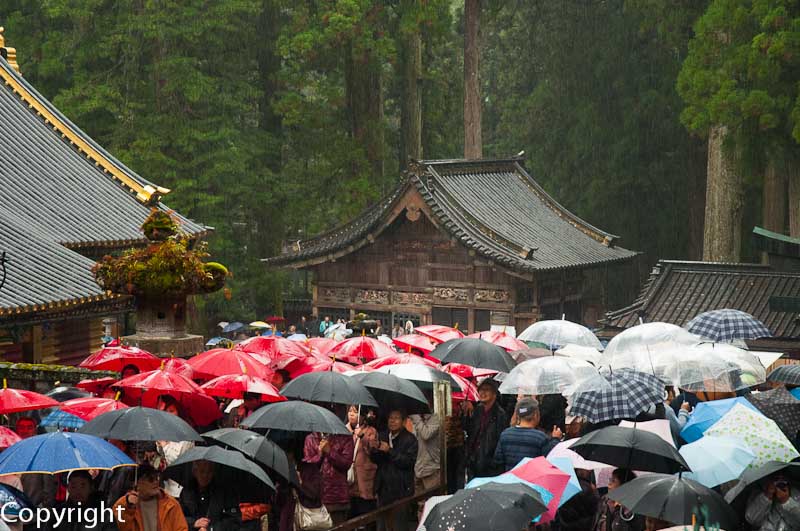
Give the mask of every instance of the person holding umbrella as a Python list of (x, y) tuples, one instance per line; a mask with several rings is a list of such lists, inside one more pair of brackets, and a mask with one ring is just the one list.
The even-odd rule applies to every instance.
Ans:
[(754, 490), (748, 501), (745, 518), (755, 531), (787, 531), (800, 529), (800, 489), (791, 486), (788, 480), (782, 473), (779, 472), (766, 478), (762, 485), (762, 491)]
[(308, 472), (314, 476), (319, 475), (321, 482), (321, 500), (330, 515), (334, 526), (347, 520), (350, 509), (350, 499), (347, 478), (348, 471), (353, 464), (354, 448), (353, 436), (347, 435), (330, 435), (317, 432), (312, 432), (306, 436), (304, 444), (304, 454), (303, 461)]
[(508, 418), (505, 412), (497, 400), (498, 385), (492, 378), (485, 378), (478, 387), (480, 402), (474, 409), (466, 424), (467, 439), (466, 443), (467, 457), (467, 466), (470, 479), (474, 477), (488, 477), (497, 475), (503, 472), (502, 466), (497, 464), (494, 459), (496, 447), (502, 432), (508, 425)]
[[(375, 479), (377, 471), (377, 466), (370, 457), (370, 453), (378, 447), (378, 433), (376, 427), (377, 417), (374, 410), (369, 409), (352, 431), (355, 443), (355, 453), (352, 468), (352, 482), (350, 487), (351, 501), (351, 509), (349, 518), (354, 518), (374, 510), (376, 506), (375, 485)], [(353, 405), (349, 407), (348, 418), (353, 411), (358, 416), (358, 406)]]
[[(645, 527), (645, 518), (634, 514), (626, 508), (604, 496), (600, 501), (600, 505), (597, 513), (593, 531), (644, 531)], [(609, 480), (608, 491), (611, 492), (620, 486), (636, 478), (636, 476), (631, 470), (623, 468), (618, 468), (613, 470), (611, 479)]]
[(188, 526), (179, 502), (160, 488), (160, 473), (150, 465), (139, 465), (136, 489), (128, 492), (115, 503), (114, 512), (117, 517), (117, 525), (120, 531), (188, 531)]
[[(202, 531), (207, 531), (213, 527), (214, 531), (238, 530), (243, 526), (240, 518), (225, 511), (227, 509), (239, 506), (239, 501), (235, 496), (233, 490), (215, 481), (216, 471), (215, 464), (209, 461), (199, 460), (192, 463), (192, 478), (181, 492), (179, 501), (189, 527)], [(255, 521), (249, 522), (251, 528), (256, 525)]]
[[(392, 410), (389, 414), (387, 422), (387, 430), (379, 433), (379, 444), (370, 454), (372, 459), (378, 466), (375, 488), (379, 506), (385, 506), (405, 497), (413, 495), (414, 489), (414, 469), (418, 452), (418, 443), (416, 438), (405, 429), (406, 416), (402, 411)], [(396, 531), (405, 531), (408, 523), (408, 515), (402, 510), (393, 512), (394, 525), (390, 528)]]

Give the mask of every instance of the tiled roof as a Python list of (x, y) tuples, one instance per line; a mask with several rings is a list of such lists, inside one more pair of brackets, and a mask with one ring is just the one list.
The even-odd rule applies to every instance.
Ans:
[(779, 312), (770, 310), (769, 299), (773, 296), (800, 297), (800, 273), (778, 272), (765, 265), (667, 261), (658, 261), (636, 301), (631, 306), (608, 313), (602, 322), (606, 327), (624, 329), (638, 324), (640, 315), (645, 322), (666, 322), (682, 326), (698, 314), (710, 310), (726, 308), (737, 309), (748, 313), (760, 320), (771, 330), (775, 337), (800, 337), (800, 324), (795, 313)]
[[(153, 206), (167, 210), (166, 206), (157, 201), (158, 197), (168, 191), (145, 180), (109, 154), (56, 109), (0, 57), (0, 183), (5, 207), (37, 232), (49, 235), (52, 240), (71, 248), (102, 247), (119, 248), (146, 242), (140, 228)], [(202, 235), (208, 228), (178, 215), (183, 232), (193, 237)]]
[(51, 239), (36, 226), (32, 226), (0, 204), (0, 251), (5, 251), (7, 260), (5, 282), (0, 290), (0, 320), (16, 315), (39, 311), (74, 308), (82, 304), (93, 303), (119, 298), (107, 293), (98, 286), (91, 272), (94, 262), (72, 250), (68, 249)]
[(354, 250), (367, 243), (364, 238), (386, 222), (396, 203), (410, 187), (416, 188), (439, 223), (449, 234), (467, 247), (493, 261), (515, 270), (526, 271), (560, 269), (605, 263), (632, 258), (636, 253), (614, 245), (617, 237), (599, 230), (572, 214), (550, 197), (528, 174), (517, 159), (504, 160), (452, 161), (424, 161), (413, 164), (398, 187), (388, 196), (353, 221), (317, 237), (296, 243), (279, 256), (264, 260), (271, 265), (291, 265), (346, 249)]

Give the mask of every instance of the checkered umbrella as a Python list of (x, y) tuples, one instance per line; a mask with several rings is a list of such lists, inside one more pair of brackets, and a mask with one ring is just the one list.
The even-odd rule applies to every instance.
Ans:
[(720, 309), (701, 313), (687, 323), (686, 328), (691, 332), (715, 342), (728, 342), (739, 339), (756, 339), (764, 337), (773, 337), (771, 331), (760, 321), (748, 313), (733, 309)]
[(654, 405), (662, 401), (664, 385), (660, 379), (653, 375), (629, 369), (620, 369), (597, 377), (606, 379), (607, 384), (601, 390), (597, 390), (597, 382), (591, 380), (581, 384), (570, 390), (573, 396), (570, 414), (574, 416), (585, 416), (590, 423), (597, 423), (609, 420), (634, 418)]
[(800, 385), (800, 365), (796, 365), (783, 365), (776, 368), (770, 372), (767, 378), (767, 382), (775, 382), (793, 385)]

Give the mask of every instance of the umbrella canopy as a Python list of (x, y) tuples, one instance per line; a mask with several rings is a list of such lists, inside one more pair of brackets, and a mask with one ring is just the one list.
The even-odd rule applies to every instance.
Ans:
[(414, 328), (414, 332), (430, 338), (439, 344), (450, 340), (463, 338), (464, 334), (456, 328), (440, 325), (425, 325)]
[(480, 339), (465, 338), (452, 340), (437, 346), (431, 353), (431, 357), (439, 359), (442, 364), (453, 363), (459, 363), (479, 368), (489, 369), (501, 372), (510, 372), (517, 364), (506, 350), (496, 345)]
[(97, 469), (108, 470), (123, 466), (135, 466), (134, 462), (115, 446), (98, 437), (77, 433), (57, 431), (47, 434), (35, 436), (23, 440), (8, 448), (0, 454), (0, 474), (37, 473), (55, 474), (75, 470)]
[(498, 346), (509, 352), (516, 351), (527, 348), (527, 344), (519, 340), (514, 336), (501, 331), (486, 331), (482, 332), (478, 332), (465, 337), (469, 338), (479, 339)]
[(220, 376), (202, 385), (201, 389), (210, 396), (225, 398), (242, 399), (245, 393), (258, 393), (263, 402), (277, 402), (286, 400), (270, 382), (262, 378), (245, 374), (227, 375)]
[(17, 389), (7, 388), (7, 384), (6, 379), (3, 379), (3, 388), (0, 392), (0, 414), (7, 414), (42, 409), (59, 406), (59, 402), (53, 399), (31, 391)]
[(267, 323), (274, 324), (279, 323), (286, 322), (286, 318), (285, 318), (281, 316), (273, 316), (275, 315), (267, 317), (263, 320), (267, 322)]
[(772, 370), (767, 377), (767, 381), (771, 382), (788, 384), (789, 385), (796, 385), (800, 386), (800, 365), (796, 364), (789, 364), (785, 365), (782, 365)]
[(510, 354), (517, 364), (530, 360), (553, 356), (553, 351), (546, 348), (536, 347), (527, 347), (520, 350), (510, 352)]
[(718, 525), (725, 529), (737, 529), (738, 519), (732, 508), (721, 495), (693, 480), (678, 476), (661, 474), (651, 474), (634, 479), (608, 493), (609, 499), (617, 502), (636, 514), (648, 516), (675, 524), (692, 524), (706, 513), (708, 520), (707, 525)]
[(600, 342), (591, 330), (579, 324), (564, 320), (543, 320), (533, 324), (519, 334), (518, 339), (524, 341), (533, 341), (544, 344), (552, 351), (556, 350), (568, 344), (572, 344), (594, 348), (599, 351), (603, 348)]
[(725, 494), (726, 501), (732, 504), (745, 492), (750, 491), (749, 487), (754, 484), (767, 477), (779, 472), (789, 479), (796, 481), (800, 481), (800, 462), (791, 462), (769, 461), (757, 467), (751, 467), (742, 474), (738, 483)]
[(173, 441), (202, 441), (201, 437), (192, 427), (179, 417), (160, 410), (143, 407), (131, 407), (102, 414), (89, 422), (80, 429), (80, 433), (92, 435), (106, 439), (117, 439), (127, 441), (156, 441), (160, 440)]
[(61, 411), (68, 413), (86, 421), (90, 421), (100, 415), (110, 412), (128, 408), (128, 406), (118, 400), (103, 398), (90, 397), (88, 398), (79, 398), (67, 401), (61, 404)]
[(757, 457), (750, 466), (758, 466), (770, 461), (783, 461), (788, 462), (800, 457), (792, 442), (786, 437), (774, 421), (765, 417), (759, 413), (747, 408), (740, 404), (735, 404), (721, 419), (704, 433), (708, 436), (729, 436), (744, 442), (754, 453)]
[(252, 328), (261, 329), (269, 329), (273, 327), (270, 324), (263, 321), (252, 321), (254, 322), (250, 322), (248, 326)]
[(376, 372), (360, 372), (349, 376), (358, 381), (368, 389), (380, 406), (386, 410), (400, 409), (409, 414), (421, 414), (430, 413), (430, 408), (427, 399), (417, 386), (407, 380), (402, 379), (394, 375), (375, 371)]
[(570, 413), (575, 416), (586, 416), (589, 422), (597, 423), (609, 420), (634, 418), (654, 405), (662, 401), (664, 387), (662, 382), (653, 375), (628, 369), (622, 369), (601, 375), (610, 385), (596, 390), (598, 382), (595, 378), (579, 383), (568, 391), (574, 395)]
[(547, 460), (558, 459), (568, 459), (571, 463), (574, 469), (580, 469), (593, 471), (595, 475), (597, 487), (607, 487), (607, 482), (601, 485), (601, 479), (609, 477), (614, 467), (608, 464), (587, 460), (577, 453), (572, 450), (571, 446), (576, 443), (579, 439), (575, 438), (562, 441), (556, 445), (547, 456)]
[(4, 449), (22, 440), (20, 436), (15, 432), (9, 428), (4, 426), (0, 426), (0, 449)]
[(416, 383), (421, 389), (426, 390), (433, 388), (433, 383), (439, 381), (446, 381), (450, 383), (452, 391), (461, 391), (461, 387), (453, 376), (444, 372), (428, 366), (416, 364), (396, 364), (381, 367), (375, 370), (385, 373), (391, 374)]
[(296, 360), (289, 363), (285, 368), (289, 373), (291, 379), (293, 379), (304, 374), (312, 372), (321, 372), (330, 371), (340, 373), (345, 373), (354, 370), (354, 366), (347, 363), (336, 361), (329, 359), (318, 359), (313, 357), (309, 357), (304, 360)]
[(405, 353), (395, 353), (390, 356), (379, 358), (367, 363), (363, 364), (364, 367), (370, 369), (377, 369), (385, 366), (405, 364), (418, 364), (427, 366), (433, 368), (439, 368), (438, 364), (430, 359), (424, 358), (415, 354)]
[(338, 323), (330, 326), (326, 329), (325, 333), (325, 337), (333, 340), (337, 342), (343, 340), (352, 334), (352, 329), (348, 329), (345, 324)]
[(687, 442), (694, 442), (701, 438), (706, 431), (717, 422), (736, 405), (739, 404), (752, 410), (757, 411), (756, 407), (743, 397), (733, 398), (703, 402), (697, 404), (688, 421), (683, 428), (680, 434), (683, 439)]
[(45, 393), (46, 396), (61, 403), (71, 399), (91, 396), (91, 394), (85, 390), (76, 387), (58, 386)]
[(532, 520), (543, 513), (546, 509), (539, 493), (533, 489), (523, 484), (502, 484), (491, 482), (475, 488), (459, 490), (450, 498), (441, 502), (433, 507), (424, 522), (426, 531), (455, 531), (481, 529), (511, 530), (526, 529)]
[(245, 373), (261, 378), (270, 379), (273, 373), (266, 365), (264, 360), (246, 352), (232, 349), (219, 348), (207, 351), (197, 355), (187, 361), (195, 373), (196, 377), (204, 379), (212, 379), (219, 376), (232, 374), (237, 375)]
[(630, 359), (645, 358), (660, 351), (685, 348), (701, 342), (700, 338), (680, 327), (669, 323), (653, 322), (638, 325), (627, 329), (614, 337), (607, 345), (600, 361), (601, 365), (616, 366), (630, 366)]
[[(551, 355), (547, 357), (525, 361), (513, 368), (501, 383), (499, 390), (504, 394), (530, 394), (534, 395), (547, 394), (563, 394), (575, 386), (592, 379), (605, 383), (598, 375), (597, 370), (589, 363), (579, 360)], [(587, 391), (591, 389), (581, 388)]]
[(296, 333), (287, 337), (287, 340), (292, 341), (304, 342), (308, 340), (308, 337), (304, 334), (300, 333)]
[(684, 376), (682, 381), (676, 384), (685, 389), (696, 391), (713, 391), (730, 392), (760, 384), (766, 382), (766, 371), (759, 358), (749, 351), (724, 343), (702, 343), (688, 347), (683, 351), (683, 359), (701, 367), (713, 364), (721, 366), (718, 376), (699, 381), (696, 375), (693, 382), (691, 378)]
[(663, 440), (659, 436), (652, 433), (637, 429), (614, 426), (610, 426), (593, 432), (581, 437), (570, 449), (588, 460), (625, 468), (651, 472), (672, 473), (690, 470), (689, 466), (675, 448)]
[(328, 371), (326, 372), (317, 372), (304, 374), (291, 381), (282, 388), (281, 393), (285, 397), (329, 404), (342, 404), (346, 405), (355, 404), (378, 407), (378, 405), (374, 398), (364, 386), (355, 380), (336, 372)]
[(19, 516), (20, 511), (25, 508), (31, 509), (35, 509), (35, 508), (26, 495), (21, 491), (11, 486), (4, 484), (0, 484), (0, 507), (4, 507), (5, 516)]
[(692, 479), (705, 486), (710, 488), (738, 478), (755, 459), (755, 455), (746, 444), (734, 438), (708, 436), (690, 444), (684, 445), (679, 451), (689, 465), (693, 472), (683, 474), (685, 478)]
[(185, 358), (167, 358), (163, 363), (163, 370), (179, 374), (189, 379), (199, 378), (195, 371)]
[(759, 393), (751, 393), (745, 398), (750, 402), (764, 415), (776, 422), (783, 432), (790, 440), (794, 440), (800, 430), (800, 401), (784, 387), (779, 387), (768, 391)]
[(42, 420), (38, 425), (42, 427), (52, 427), (62, 429), (67, 429), (76, 430), (86, 424), (86, 421), (72, 414), (59, 410), (55, 410)]
[(692, 333), (715, 342), (729, 342), (735, 340), (757, 339), (764, 337), (772, 337), (771, 331), (760, 321), (748, 313), (734, 309), (719, 309), (701, 313), (687, 323), (686, 328)]
[(547, 510), (542, 519), (543, 523), (552, 520), (558, 508), (562, 503), (566, 488), (571, 478), (570, 474), (563, 471), (543, 457), (538, 457), (534, 459), (524, 458), (520, 462), (508, 472), (528, 482), (541, 486), (553, 494), (553, 498), (547, 503)]
[(92, 354), (79, 364), (79, 367), (95, 370), (122, 372), (123, 368), (129, 365), (134, 365), (141, 371), (147, 371), (157, 369), (161, 364), (161, 360), (157, 357), (148, 352), (135, 347), (121, 345), (113, 347), (107, 346)]
[(306, 347), (309, 349), (312, 355), (327, 356), (327, 352), (336, 345), (336, 341), (332, 339), (323, 337), (309, 338), (305, 343)]
[(391, 347), (376, 339), (364, 336), (360, 336), (347, 339), (340, 342), (328, 351), (327, 355), (336, 359), (347, 362), (357, 364), (371, 361), (376, 359), (394, 355), (396, 353)]
[[(266, 473), (255, 463), (249, 460), (241, 453), (237, 451), (225, 449), (218, 446), (209, 446), (207, 447), (197, 447), (191, 448), (182, 454), (172, 463), (167, 468), (168, 475), (170, 475), (170, 469), (175, 470), (183, 467), (196, 461), (208, 461), (222, 466), (231, 468), (245, 472), (253, 476), (272, 489), (275, 490), (275, 485)], [(176, 477), (191, 477), (191, 474), (176, 474)]]
[(244, 323), (236, 321), (237, 322), (231, 322), (224, 325), (222, 329), (222, 333), (232, 333), (243, 329), (247, 326)]
[(231, 348), (235, 345), (231, 339), (219, 336), (217, 336), (208, 340), (204, 345), (209, 348), (222, 347), (227, 348)]
[(442, 370), (452, 375), (455, 374), (460, 376), (463, 378), (478, 378), (489, 377), (497, 375), (499, 371), (487, 369), (476, 368), (468, 365), (457, 363), (450, 363), (443, 366)]
[(392, 341), (395, 345), (404, 352), (410, 352), (413, 350), (417, 350), (425, 354), (429, 354), (436, 346), (437, 342), (426, 336), (419, 334), (409, 334), (393, 338)]
[(291, 361), (295, 359), (305, 359), (308, 355), (308, 350), (303, 343), (273, 336), (269, 337), (261, 336), (257, 336), (248, 339), (238, 344), (235, 348), (235, 350), (252, 354), (264, 359), (265, 363), (269, 363), (278, 368), (282, 368)]
[(92, 379), (82, 380), (76, 384), (76, 387), (94, 394), (100, 394), (117, 381), (117, 378), (111, 377), (106, 377), (98, 379)]
[(183, 376), (163, 370), (155, 370), (128, 377), (118, 382), (114, 387), (125, 390), (125, 399), (133, 404), (152, 407), (157, 405), (159, 396), (166, 395), (172, 396), (179, 402), (184, 414), (200, 427), (209, 425), (221, 416), (215, 400), (210, 397), (194, 382)]
[(242, 420), (241, 425), (247, 428), (269, 430), (273, 429), (297, 432), (318, 432), (330, 434), (336, 434), (351, 435), (345, 425), (344, 421), (328, 410), (311, 403), (299, 401), (288, 401), (269, 404), (258, 409)]
[(288, 481), (296, 481), (296, 476), (293, 466), (290, 466), (286, 453), (276, 444), (262, 435), (248, 430), (236, 428), (223, 428), (204, 433), (203, 438), (215, 444), (236, 450), (260, 464), (274, 471)]
[(601, 358), (601, 352), (592, 347), (581, 346), (579, 345), (569, 344), (555, 351), (555, 355), (585, 361), (595, 366), (599, 366), (599, 362)]
[(451, 389), (451, 396), (453, 400), (468, 400), (474, 402), (478, 401), (479, 397), (477, 387), (473, 382), (462, 376), (457, 374), (451, 373), (450, 376), (456, 383), (460, 389), (460, 390)]
[[(540, 495), (545, 506), (549, 505), (554, 496), (550, 491), (540, 485), (526, 481), (519, 477), (508, 472), (496, 476), (488, 477), (476, 477), (470, 480), (466, 485), (466, 489), (476, 488), (490, 483), (511, 484), (523, 484), (533, 489)], [(534, 519), (533, 522), (538, 523), (546, 516), (548, 515), (549, 511), (547, 511)]]

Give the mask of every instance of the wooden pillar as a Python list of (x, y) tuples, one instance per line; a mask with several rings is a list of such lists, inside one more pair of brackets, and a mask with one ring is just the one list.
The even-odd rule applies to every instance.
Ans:
[(42, 363), (43, 354), (42, 327), (41, 325), (35, 325), (31, 327), (30, 334), (30, 341), (23, 343), (23, 361), (26, 363)]
[(468, 310), (468, 315), (467, 330), (463, 331), (466, 335), (475, 332), (475, 309), (470, 307)]

